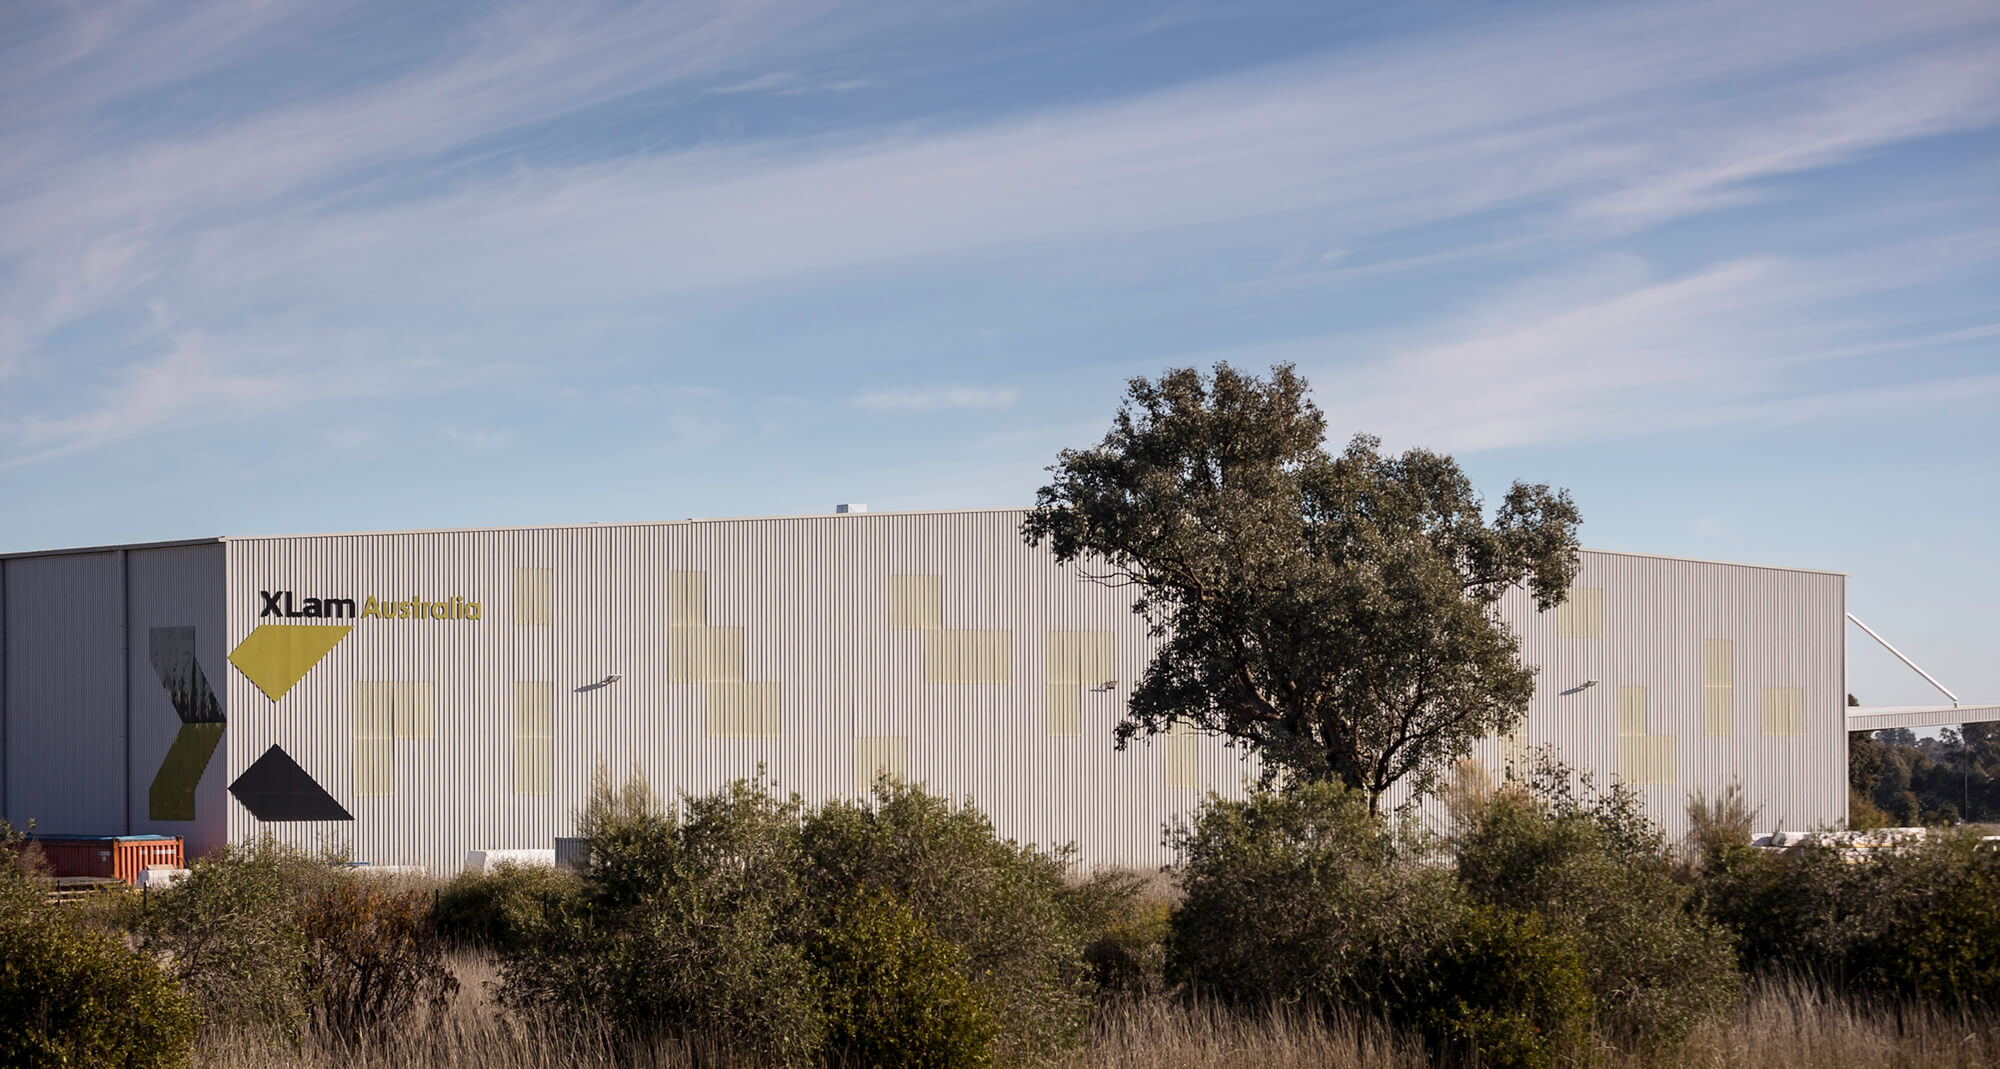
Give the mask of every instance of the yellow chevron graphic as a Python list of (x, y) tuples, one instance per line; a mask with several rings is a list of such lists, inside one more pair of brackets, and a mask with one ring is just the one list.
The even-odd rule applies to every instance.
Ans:
[(229, 656), (229, 660), (254, 684), (273, 701), (279, 700), (321, 659), (353, 630), (352, 626), (266, 624), (256, 627)]
[(190, 821), (195, 819), (195, 791), (208, 763), (221, 738), (226, 725), (216, 722), (183, 724), (154, 779), (149, 790), (149, 818), (153, 820), (171, 820)]

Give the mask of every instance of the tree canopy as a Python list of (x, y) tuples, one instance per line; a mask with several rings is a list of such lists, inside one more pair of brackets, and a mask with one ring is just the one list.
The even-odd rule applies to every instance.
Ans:
[(1564, 599), (1576, 568), (1578, 511), (1566, 492), (1516, 482), (1488, 519), (1482, 499), (1451, 457), (1420, 449), (1386, 457), (1377, 438), (1357, 434), (1339, 456), (1325, 450), (1325, 420), (1292, 365), (1278, 365), (1266, 379), (1217, 364), (1210, 376), (1193, 369), (1171, 370), (1155, 381), (1135, 377), (1111, 430), (1095, 449), (1062, 451), (1023, 526), (1023, 536), (1102, 583), (1130, 588), (1163, 644), (1137, 685), (1117, 734), (1119, 745), (1184, 724), (1250, 747), (1261, 757), (1266, 779), (1336, 780), (1369, 793), (1371, 808), (1399, 780), (1422, 792), (1480, 737), (1508, 731), (1519, 721), (1533, 692), (1533, 670), (1518, 661), (1518, 640), (1496, 614), (1497, 601), (1511, 588), (1526, 585), (1539, 611)]

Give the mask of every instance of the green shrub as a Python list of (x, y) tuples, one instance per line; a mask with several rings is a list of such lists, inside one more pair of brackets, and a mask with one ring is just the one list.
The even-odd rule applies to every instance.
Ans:
[(42, 905), (46, 890), (39, 882), (46, 872), (47, 864), (39, 845), (14, 828), (10, 822), (0, 818), (0, 917), (25, 915)]
[(394, 1030), (407, 1032), (437, 1021), (459, 986), (443, 958), (443, 947), (430, 916), (430, 894), (420, 889), (399, 887), (358, 873), (332, 882), (308, 895), (298, 913), (305, 938), (303, 979), (310, 994), (313, 1025), (335, 1041), (348, 1042)]
[(188, 876), (169, 889), (148, 895), (135, 934), (140, 947), (160, 960), (203, 1007), (206, 1027), (227, 1035), (291, 1041), (312, 1029), (343, 1043), (389, 1028), (408, 1029), (426, 1012), (440, 1011), (457, 990), (430, 916), (431, 894), (339, 866), (337, 856), (310, 853), (264, 838), (194, 862)]
[(1281, 792), (1256, 794), (1243, 801), (1209, 800), (1190, 825), (1178, 826), (1171, 835), (1184, 900), (1173, 916), (1168, 973), (1199, 994), (1260, 1011), (1274, 1003), (1339, 1004), (1384, 1013), (1400, 1002), (1403, 988), (1420, 986), (1424, 962), (1450, 934), (1464, 903), (1447, 870), (1419, 863), (1387, 822), (1368, 814), (1366, 797), (1333, 784), (1301, 784)]
[(1503, 791), (1465, 817), (1454, 843), (1458, 878), (1469, 893), (1484, 904), (1537, 916), (1548, 931), (1566, 937), (1578, 949), (1595, 998), (1599, 1032), (1610, 1040), (1641, 1050), (1675, 1045), (1703, 1022), (1721, 1019), (1735, 1004), (1742, 986), (1729, 936), (1700, 913), (1687, 889), (1672, 878), (1669, 859), (1658, 838), (1631, 829), (1622, 808), (1567, 805), (1524, 791)]
[(550, 916), (574, 904), (582, 892), (582, 883), (573, 872), (548, 866), (521, 866), (504, 863), (485, 871), (460, 873), (439, 890), (434, 917), (439, 936), (452, 946), (503, 951), (515, 950), (527, 945), (548, 922)]
[(1708, 912), (1733, 933), (1744, 962), (1759, 970), (1802, 974), (1844, 990), (1918, 1000), (1945, 1007), (2000, 1007), (2000, 881), (2000, 853), (1984, 848), (1972, 834), (1948, 833), (1894, 848), (1876, 848), (1866, 859), (1852, 860), (1830, 845), (1804, 844), (1778, 853), (1746, 847), (1707, 860), (1698, 879)]
[(1585, 1049), (1595, 1005), (1582, 959), (1572, 941), (1547, 931), (1538, 916), (1489, 907), (1475, 907), (1464, 910), (1444, 944), (1435, 950), (1424, 972), (1424, 984), (1407, 992), (1393, 1013), (1424, 1034), (1443, 1057), (1472, 1053), (1480, 1064), (1500, 1069), (1542, 1069)]
[(868, 801), (829, 803), (807, 817), (801, 835), (814, 897), (835, 902), (862, 888), (882, 890), (899, 900), (963, 955), (968, 973), (999, 1024), (996, 1052), (1006, 1062), (1049, 1057), (1076, 1045), (1094, 998), (1078, 925), (1067, 907), (1066, 858), (997, 837), (989, 820), (978, 810), (884, 779)]
[(188, 1066), (199, 1019), (193, 1000), (147, 955), (134, 952), (116, 935), (76, 924), (59, 909), (44, 906), (30, 856), (24, 865), (15, 854), (23, 845), (10, 827), (0, 822), (0, 851), (8, 855), (0, 870), (0, 1065), (24, 1067), (121, 1065), (136, 1069)]
[(685, 819), (677, 820), (660, 806), (640, 779), (615, 789), (601, 773), (580, 824), (591, 851), (581, 894), (573, 903), (556, 903), (530, 945), (506, 955), (503, 997), (517, 1007), (590, 1017), (642, 1039), (658, 1033), (775, 1061), (802, 1062), (820, 1047), (824, 1030), (818, 976), (806, 954), (813, 918), (800, 882), (799, 803), (774, 797), (761, 784), (739, 781), (709, 796), (685, 800)]
[(1084, 958), (1097, 989), (1099, 1003), (1154, 997), (1166, 993), (1167, 946), (1171, 933), (1172, 904), (1165, 898), (1148, 891), (1151, 879), (1134, 871), (1113, 869), (1101, 871), (1065, 890), (1063, 904), (1082, 936)]
[(1451, 1056), (1471, 1055), (1489, 1065), (1541, 1066), (1582, 1049), (1594, 1005), (1576, 943), (1532, 914), (1474, 903), (1448, 870), (1427, 860), (1423, 841), (1368, 813), (1366, 796), (1334, 784), (1303, 784), (1237, 802), (1214, 799), (1172, 836), (1185, 900), (1172, 917), (1171, 970), (1196, 992), (1259, 1013), (1278, 1003), (1320, 1010), (1356, 1009), (1418, 1031)]
[(996, 1023), (967, 978), (963, 955), (893, 897), (878, 891), (859, 891), (837, 905), (813, 941), (813, 957), (823, 976), (827, 1027), (825, 1052), (833, 1064), (859, 1066), (895, 1065), (918, 1069), (984, 1066), (991, 1064)]
[(1908, 858), (1892, 862), (1890, 868), (1908, 867), (1902, 881), (1909, 889), (1891, 939), (1874, 944), (1887, 987), (1936, 1006), (1971, 1006), (1986, 1010), (2000, 1008), (2000, 854), (1968, 834), (1949, 834), (1932, 841)]
[(223, 1032), (296, 1035), (309, 1024), (312, 1002), (306, 980), (306, 935), (297, 915), (299, 905), (338, 878), (327, 860), (267, 839), (227, 848), (215, 856), (194, 861), (188, 876), (168, 890), (148, 895), (148, 910), (137, 933), (141, 947), (165, 961), (171, 974), (203, 1007), (206, 1026)]
[(1690, 797), (1686, 810), (1689, 825), (1688, 844), (1696, 861), (1741, 848), (1750, 843), (1756, 814), (1749, 806), (1740, 784), (1734, 782), (1713, 798), (1698, 790)]

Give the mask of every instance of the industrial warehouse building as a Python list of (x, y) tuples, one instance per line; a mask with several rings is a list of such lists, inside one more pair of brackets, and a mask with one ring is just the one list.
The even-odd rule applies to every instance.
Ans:
[[(8, 820), (54, 833), (184, 835), (190, 856), (267, 834), (304, 845), (334, 844), (362, 861), (453, 871), (471, 850), (546, 849), (571, 832), (596, 768), (643, 773), (661, 790), (698, 793), (758, 772), (811, 801), (861, 793), (884, 771), (979, 805), (1008, 837), (1050, 845), (1074, 843), (1084, 863), (1163, 864), (1162, 827), (1211, 793), (1240, 796), (1253, 772), (1239, 751), (1191, 734), (1113, 747), (1112, 731), (1154, 645), (1125, 592), (1095, 585), (1020, 538), (1021, 510), (971, 510), (553, 527), (210, 539), (0, 557), (0, 803)], [(1572, 765), (1636, 785), (1672, 835), (1690, 793), (1741, 784), (1765, 827), (1836, 825), (1846, 819), (1845, 580), (1841, 574), (1586, 550), (1568, 602), (1542, 614), (1518, 591), (1502, 607), (1540, 676), (1526, 726), (1477, 754), (1497, 770), (1528, 746), (1552, 745)], [(1916, 709), (1893, 723), (1957, 723)]]

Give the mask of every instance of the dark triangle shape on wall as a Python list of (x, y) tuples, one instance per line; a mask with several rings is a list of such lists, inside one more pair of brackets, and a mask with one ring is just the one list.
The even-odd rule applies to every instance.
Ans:
[(267, 822), (352, 821), (352, 815), (326, 791), (279, 746), (273, 745), (228, 787), (230, 793), (258, 819)]
[(202, 672), (196, 657), (196, 629), (188, 626), (151, 628), (149, 636), (150, 660), (178, 715), (184, 724), (223, 723), (225, 718), (220, 705)]

